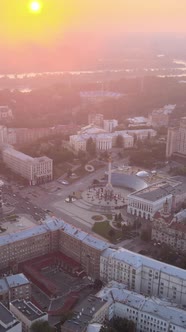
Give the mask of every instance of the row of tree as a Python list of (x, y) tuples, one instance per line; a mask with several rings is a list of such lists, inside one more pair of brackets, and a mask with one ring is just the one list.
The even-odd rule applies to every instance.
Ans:
[(106, 323), (101, 327), (100, 332), (135, 332), (135, 325), (132, 321), (125, 318), (118, 317), (114, 317), (111, 321), (104, 322)]
[(161, 143), (161, 144), (156, 143), (152, 145), (148, 144), (149, 145), (145, 145), (141, 142), (138, 142), (138, 146), (136, 150), (130, 151), (130, 165), (135, 165), (149, 168), (154, 167), (160, 162), (165, 162), (166, 158), (166, 145)]

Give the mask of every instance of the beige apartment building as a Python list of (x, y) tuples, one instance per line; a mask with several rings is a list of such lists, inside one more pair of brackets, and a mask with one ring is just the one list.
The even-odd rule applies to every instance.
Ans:
[(53, 178), (53, 160), (47, 157), (43, 156), (44, 157), (33, 158), (23, 153), (18, 151), (11, 147), (8, 147), (3, 149), (3, 160), (6, 165), (14, 172), (20, 175), (26, 179), (27, 179), (30, 185), (35, 185), (43, 183), (45, 183), (52, 180)]
[(155, 241), (160, 243), (164, 243), (173, 248), (177, 251), (185, 253), (186, 251), (186, 226), (185, 222), (186, 218), (186, 209), (185, 209), (174, 215), (173, 213), (166, 213), (158, 212), (155, 216), (153, 220), (152, 227), (151, 239)]
[(168, 131), (167, 141), (166, 150), (166, 157), (168, 158), (172, 156), (175, 153), (181, 156), (186, 157), (186, 117), (182, 117), (180, 121), (180, 125), (177, 129), (177, 127), (173, 128), (169, 128)]
[(119, 317), (127, 319), (133, 321), (135, 325), (135, 332), (141, 332), (185, 332), (186, 330), (186, 314), (185, 310), (181, 309), (176, 305), (167, 301), (158, 299), (159, 298), (145, 296), (126, 289), (125, 285), (115, 282), (111, 282), (99, 291), (96, 296), (103, 300), (106, 300), (110, 305), (107, 314), (106, 318), (110, 321), (114, 317)]
[(0, 300), (4, 305), (8, 307), (10, 301), (17, 299), (21, 299), (30, 300), (31, 296), (31, 285), (29, 281), (25, 276), (25, 275), (21, 273), (19, 274), (11, 275), (0, 279)]
[(108, 248), (101, 254), (100, 263), (100, 279), (104, 282), (109, 282), (113, 280), (125, 284), (129, 289), (147, 296), (155, 296), (161, 298), (165, 298), (181, 305), (186, 306), (186, 270), (181, 269), (139, 254), (127, 250), (123, 248), (115, 249)]
[(162, 298), (166, 298), (178, 304), (186, 306), (186, 271), (181, 269), (132, 252), (122, 248), (115, 249), (109, 248), (109, 244), (66, 223), (62, 220), (53, 219), (45, 222), (45, 224), (26, 230), (9, 235), (4, 235), (0, 236), (0, 269), (9, 268), (15, 271), (19, 263), (41, 256), (59, 251), (71, 258), (80, 263), (87, 275), (93, 279), (99, 278), (104, 282), (108, 282), (113, 280), (123, 283), (130, 289), (148, 296), (153, 295)]
[(63, 228), (60, 232), (60, 250), (65, 254), (81, 264), (86, 273), (94, 279), (99, 278), (100, 272), (100, 256), (103, 250), (109, 247), (107, 243), (81, 230), (76, 228), (69, 224), (64, 224)]
[(152, 234), (151, 239), (161, 243), (165, 243), (169, 246), (173, 247), (176, 251), (177, 250), (181, 252), (186, 252), (186, 225), (184, 224), (173, 222), (170, 226), (165, 223), (159, 222), (158, 223), (156, 219), (154, 223), (153, 222)]
[(37, 226), (27, 230), (11, 234), (4, 235), (0, 236), (0, 269), (9, 268), (14, 272), (17, 272), (18, 264), (27, 260), (47, 254), (56, 250), (56, 244), (57, 240), (56, 235), (56, 229), (58, 230), (61, 223), (57, 226), (52, 221), (41, 226)]
[(51, 128), (15, 128), (14, 131), (15, 131), (16, 139), (16, 144), (19, 146), (23, 146), (27, 144), (31, 144), (35, 142), (41, 138), (46, 137), (51, 135), (53, 131), (52, 130)]
[(0, 236), (0, 269), (8, 268), (15, 272), (17, 271), (19, 263), (29, 260), (33, 258), (45, 255), (53, 252), (60, 251), (69, 257), (73, 258), (76, 262), (80, 263), (82, 267), (88, 275), (94, 279), (99, 278), (100, 270), (100, 256), (103, 250), (108, 247), (108, 243), (105, 242), (62, 221), (55, 219), (47, 222), (41, 226), (37, 226), (27, 230), (8, 235), (4, 235)]

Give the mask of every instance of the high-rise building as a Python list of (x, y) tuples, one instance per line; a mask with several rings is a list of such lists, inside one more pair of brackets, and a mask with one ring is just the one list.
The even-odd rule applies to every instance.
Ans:
[(1, 150), (3, 145), (8, 143), (8, 131), (7, 127), (3, 126), (0, 126), (0, 149), (1, 147)]
[(118, 120), (114, 119), (109, 119), (111, 120), (104, 120), (103, 122), (103, 126), (104, 130), (106, 130), (108, 132), (112, 132), (114, 128), (118, 126)]
[(177, 127), (171, 128), (168, 129), (167, 143), (166, 148), (166, 157), (168, 158), (172, 156), (175, 153), (183, 157), (186, 157), (186, 117), (182, 117), (180, 121), (180, 125), (177, 129)]

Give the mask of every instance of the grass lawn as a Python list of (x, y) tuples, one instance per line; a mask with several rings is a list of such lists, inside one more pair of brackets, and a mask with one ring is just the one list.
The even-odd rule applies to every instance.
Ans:
[(57, 163), (59, 164), (54, 164), (54, 179), (57, 179), (66, 173), (70, 167), (69, 167), (68, 163)]
[(112, 214), (106, 214), (105, 216), (108, 220), (112, 220), (113, 218)]
[[(109, 240), (113, 243), (117, 243), (119, 238), (121, 242), (122, 236), (122, 232), (114, 229), (109, 225), (109, 221), (104, 221), (102, 222), (96, 222), (92, 228), (92, 230), (96, 233)], [(113, 236), (109, 236), (109, 231), (112, 229), (114, 231)]]

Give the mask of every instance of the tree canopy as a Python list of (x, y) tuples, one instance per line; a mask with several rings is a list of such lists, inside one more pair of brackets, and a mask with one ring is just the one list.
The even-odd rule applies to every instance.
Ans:
[(100, 332), (135, 332), (135, 325), (132, 321), (125, 318), (118, 317), (114, 317), (111, 321), (106, 323), (101, 327)]
[(118, 135), (116, 138), (116, 147), (121, 148), (123, 148), (124, 144), (124, 140), (122, 135)]
[(39, 320), (35, 322), (31, 325), (30, 331), (33, 332), (54, 332), (54, 329), (49, 325), (48, 321), (40, 320)]
[(86, 148), (87, 151), (90, 155), (95, 156), (96, 152), (96, 145), (91, 136), (87, 141)]

